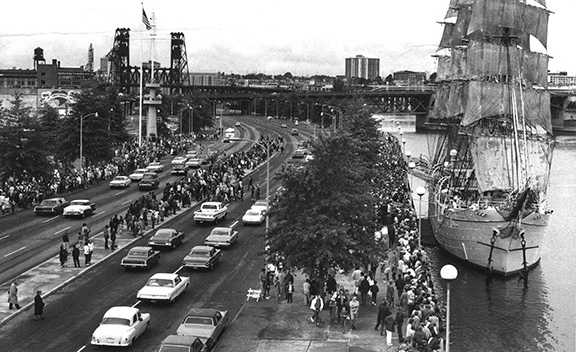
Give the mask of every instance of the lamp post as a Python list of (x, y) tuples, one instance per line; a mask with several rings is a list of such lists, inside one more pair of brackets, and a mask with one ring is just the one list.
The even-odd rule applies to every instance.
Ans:
[(450, 264), (445, 264), (441, 269), (440, 274), (442, 278), (447, 282), (447, 301), (446, 324), (446, 347), (445, 352), (449, 352), (450, 340), (450, 282), (456, 279), (458, 275), (458, 270), (454, 266)]
[(418, 214), (419, 224), (418, 246), (418, 249), (421, 250), (421, 244), (422, 228), (421, 230), (422, 222), (422, 216), (421, 211), (422, 197), (425, 193), (425, 188), (421, 186), (419, 186), (416, 190), (416, 192), (419, 197), (419, 210)]
[[(413, 182), (413, 170), (415, 169), (416, 165), (413, 161), (411, 161), (408, 163), (408, 167), (410, 170), (410, 190), (412, 190)], [(407, 157), (409, 160), (408, 154)]]
[(194, 138), (194, 134), (193, 127), (194, 121), (193, 123), (194, 115), (194, 109), (197, 108), (202, 108), (202, 105), (197, 105), (195, 106), (189, 106), (191, 110), (189, 128), (189, 133), (191, 136), (193, 140)]
[(405, 145), (407, 141), (405, 138), (402, 138), (402, 152), (405, 153)]
[(87, 117), (92, 116), (98, 117), (98, 113), (96, 112), (94, 113), (90, 113), (85, 115), (80, 118), (80, 143), (79, 148), (80, 148), (79, 152), (80, 164), (80, 172), (82, 172), (83, 168), (83, 119)]

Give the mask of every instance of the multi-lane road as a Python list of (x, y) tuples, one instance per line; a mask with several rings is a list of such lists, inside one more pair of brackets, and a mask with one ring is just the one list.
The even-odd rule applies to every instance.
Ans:
[[(171, 251), (163, 251), (159, 264), (150, 271), (126, 271), (118, 264), (129, 248), (123, 248), (67, 285), (45, 298), (46, 306), (46, 319), (36, 322), (32, 320), (32, 312), (24, 312), (0, 328), (2, 344), (1, 350), (12, 351), (69, 351), (114, 350), (100, 347), (96, 349), (90, 345), (91, 334), (108, 308), (118, 305), (138, 306), (142, 311), (151, 313), (152, 321), (150, 328), (133, 346), (132, 350), (145, 351), (155, 351), (164, 338), (175, 331), (185, 313), (192, 307), (211, 307), (228, 310), (232, 321), (246, 303), (246, 292), (249, 287), (257, 287), (258, 274), (264, 263), (262, 255), (264, 227), (244, 227), (239, 220), (252, 203), (247, 195), (245, 202), (232, 202), (229, 206), (229, 214), (221, 226), (233, 226), (240, 234), (239, 243), (225, 252), (222, 261), (211, 271), (189, 271), (181, 269), (181, 260), (193, 246), (202, 243), (214, 226), (200, 226), (193, 223), (191, 211), (172, 219), (161, 227), (178, 228), (185, 232), (186, 239), (183, 245)], [(134, 184), (126, 190), (109, 190), (107, 183), (103, 183), (66, 196), (69, 200), (86, 198), (96, 202), (97, 212), (84, 220), (65, 219), (60, 216), (52, 218), (36, 217), (30, 209), (0, 219), (0, 282), (6, 282), (48, 258), (54, 257), (60, 244), (62, 231), (67, 228), (73, 244), (78, 230), (84, 221), (97, 233), (112, 216), (125, 213), (128, 205), (142, 194)], [(275, 156), (270, 162), (271, 176), (292, 153), (298, 140), (310, 138), (311, 129), (301, 124), (298, 128), (300, 136), (290, 136), (290, 128), (284, 129), (280, 127), (280, 121), (268, 121), (261, 117), (242, 116), (238, 117), (225, 117), (224, 124), (231, 125), (240, 120), (242, 138), (254, 140), (261, 134), (279, 133), (285, 140), (285, 152)], [(137, 302), (135, 294), (155, 272), (176, 272), (191, 279), (191, 284), (186, 293), (172, 304), (147, 304)], [(213, 146), (229, 154), (249, 147), (252, 142), (241, 141), (228, 144), (218, 142)], [(255, 182), (265, 191), (266, 167), (260, 167), (251, 174)], [(164, 184), (178, 179), (170, 175), (168, 158), (162, 161), (166, 168), (161, 174), (160, 194)], [(277, 181), (271, 178), (271, 190), (278, 186)], [(146, 243), (144, 239), (135, 244), (142, 245)]]

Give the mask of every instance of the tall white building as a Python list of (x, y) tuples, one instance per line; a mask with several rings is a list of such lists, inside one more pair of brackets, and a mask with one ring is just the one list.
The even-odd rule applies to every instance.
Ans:
[(345, 58), (345, 76), (348, 78), (363, 78), (367, 79), (372, 80), (379, 76), (379, 59), (373, 58), (367, 58), (361, 55), (357, 55), (356, 57), (350, 58)]

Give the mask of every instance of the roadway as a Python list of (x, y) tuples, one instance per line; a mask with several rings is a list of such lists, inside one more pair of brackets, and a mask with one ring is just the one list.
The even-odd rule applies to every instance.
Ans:
[[(69, 283), (46, 297), (45, 320), (33, 322), (31, 311), (22, 312), (0, 328), (4, 351), (91, 351), (96, 349), (89, 344), (91, 335), (107, 309), (117, 305), (137, 305), (142, 311), (151, 313), (152, 323), (149, 329), (135, 344), (132, 350), (145, 351), (155, 351), (164, 338), (175, 331), (185, 313), (191, 308), (208, 306), (228, 310), (232, 318), (238, 314), (244, 305), (247, 288), (257, 286), (259, 272), (264, 262), (259, 253), (263, 248), (264, 225), (257, 227), (245, 227), (237, 222), (251, 205), (248, 194), (244, 202), (231, 202), (228, 217), (220, 226), (232, 226), (239, 231), (240, 241), (232, 248), (225, 251), (222, 261), (211, 271), (189, 271), (181, 269), (181, 260), (193, 246), (201, 243), (214, 226), (197, 226), (192, 220), (190, 210), (166, 222), (162, 227), (176, 228), (185, 232), (186, 239), (183, 245), (172, 251), (163, 251), (159, 264), (150, 271), (125, 271), (118, 263), (132, 245), (144, 245), (148, 239), (137, 240), (130, 245), (114, 252)], [(109, 189), (106, 182), (69, 195), (68, 199), (87, 198), (97, 202), (97, 213), (85, 220), (75, 220), (35, 217), (30, 209), (0, 219), (0, 227), (9, 230), (0, 235), (3, 242), (0, 251), (0, 270), (3, 284), (17, 276), (26, 281), (26, 270), (55, 255), (61, 240), (61, 229), (69, 228), (69, 234), (75, 234), (84, 221), (91, 225), (94, 235), (115, 214), (124, 214), (129, 204), (141, 194), (134, 185), (124, 192)], [(224, 125), (233, 125), (235, 121), (240, 121), (242, 138), (257, 139), (259, 134), (278, 133), (285, 138), (285, 152), (270, 159), (271, 176), (291, 154), (298, 140), (311, 136), (311, 128), (302, 124), (298, 127), (301, 136), (296, 137), (289, 135), (292, 126), (286, 129), (280, 128), (280, 121), (267, 121), (260, 117), (241, 116), (237, 117), (224, 117)], [(169, 305), (147, 304), (138, 303), (134, 295), (152, 274), (157, 272), (176, 272), (191, 279), (191, 285), (185, 295)], [(246, 148), (251, 142), (243, 141), (214, 145), (227, 153), (232, 153)], [(255, 183), (265, 189), (266, 167), (260, 167), (251, 173)], [(177, 179), (166, 170), (161, 175), (161, 185)], [(278, 181), (271, 178), (271, 191), (278, 186)], [(116, 350), (108, 348), (98, 348), (99, 351)], [(71, 235), (71, 243), (75, 242), (75, 235)], [(167, 157), (162, 163), (169, 165)]]

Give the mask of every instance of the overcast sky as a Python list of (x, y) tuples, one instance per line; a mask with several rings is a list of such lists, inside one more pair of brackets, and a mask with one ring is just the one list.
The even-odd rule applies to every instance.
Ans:
[[(184, 32), (190, 72), (254, 73), (308, 75), (318, 74), (343, 75), (345, 58), (360, 55), (380, 59), (380, 71), (383, 76), (397, 70), (409, 70), (435, 72), (435, 60), (431, 56), (436, 50), (442, 31), (442, 26), (436, 22), (442, 20), (450, 0), (365, 0), (345, 1), (323, 0), (294, 0), (288, 1), (266, 0), (146, 0), (143, 4), (149, 18), (155, 17), (157, 32), (153, 57), (165, 67), (169, 67), (169, 32)], [(64, 67), (78, 67), (87, 63), (87, 51), (90, 44), (94, 45), (95, 69), (100, 67), (99, 58), (105, 56), (112, 48), (115, 29), (121, 27), (131, 28), (131, 65), (139, 65), (141, 49), (146, 57), (151, 57), (150, 40), (142, 41), (141, 0), (99, 0), (95, 1), (63, 0), (42, 1), (32, 0), (16, 0), (3, 3), (0, 24), (0, 68), (33, 68), (33, 52), (36, 47), (43, 48), (46, 61), (59, 60)], [(576, 75), (576, 49), (573, 43), (576, 0), (548, 0), (547, 5), (552, 14), (550, 18), (548, 54), (552, 56), (549, 66), (550, 71), (565, 71)]]

